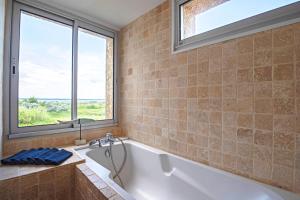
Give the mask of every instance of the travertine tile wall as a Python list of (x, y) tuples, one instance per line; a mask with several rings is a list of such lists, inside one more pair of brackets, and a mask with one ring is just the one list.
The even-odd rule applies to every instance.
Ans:
[(74, 200), (75, 164), (68, 164), (70, 165), (65, 165), (39, 172), (33, 173), (28, 175), (10, 179), (0, 181), (0, 196), (2, 200), (58, 200)]
[(121, 54), (120, 77), (121, 84), (120, 89), (121, 127), (128, 136), (149, 145), (166, 150), (193, 160), (294, 191), (300, 192), (300, 37), (300, 24), (295, 24), (200, 48), (177, 54), (171, 54), (171, 18), (170, 1), (167, 1), (136, 20), (121, 30), (120, 49)]

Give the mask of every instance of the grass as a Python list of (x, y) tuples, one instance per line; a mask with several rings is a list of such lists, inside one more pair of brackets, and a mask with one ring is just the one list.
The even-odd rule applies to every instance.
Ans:
[[(71, 102), (66, 100), (39, 100), (33, 97), (25, 99), (19, 99), (19, 127), (33, 126), (42, 125), (56, 124), (60, 121), (67, 121), (71, 120)], [(79, 100), (78, 105), (78, 118), (88, 118), (98, 120), (105, 119), (105, 102), (98, 100), (85, 100), (83, 101)]]

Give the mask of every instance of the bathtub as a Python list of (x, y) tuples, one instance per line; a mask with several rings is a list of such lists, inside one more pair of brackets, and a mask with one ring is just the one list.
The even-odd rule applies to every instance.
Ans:
[[(113, 180), (112, 175), (114, 173), (110, 158), (105, 155), (105, 151), (107, 147), (98, 148), (97, 145), (75, 149), (79, 155), (86, 159), (86, 164), (94, 171), (109, 185), (113, 188), (126, 200), (198, 200), (300, 200), (300, 196), (293, 193), (248, 179), (220, 170), (188, 160), (183, 158), (145, 145), (131, 140), (126, 140), (125, 145), (128, 153), (126, 163), (120, 175), (124, 188), (121, 187), (117, 179)], [(113, 147), (113, 155), (117, 168), (120, 166), (124, 155), (123, 149), (121, 143), (116, 143)]]

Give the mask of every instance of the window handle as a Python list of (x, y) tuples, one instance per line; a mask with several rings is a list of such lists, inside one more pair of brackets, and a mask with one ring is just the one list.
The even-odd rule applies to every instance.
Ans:
[(12, 67), (12, 74), (16, 74), (16, 66), (14, 64)]

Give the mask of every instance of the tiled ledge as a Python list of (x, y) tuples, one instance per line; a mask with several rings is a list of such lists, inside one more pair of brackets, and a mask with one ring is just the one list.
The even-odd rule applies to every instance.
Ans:
[(84, 163), (76, 166), (75, 175), (75, 196), (76, 200), (123, 200), (123, 199), (114, 189), (109, 186), (98, 176), (85, 164)]
[(85, 162), (85, 160), (80, 157), (73, 149), (75, 147), (71, 146), (73, 147), (66, 147), (63, 149), (74, 152), (73, 153), (73, 155), (68, 159), (60, 165), (56, 166), (36, 165), (22, 165), (14, 166), (4, 165), (0, 166), (0, 181), (4, 181), (5, 180), (19, 177), (32, 174), (34, 173), (41, 172), (43, 171), (61, 167), (61, 166), (70, 165), (74, 165)]

